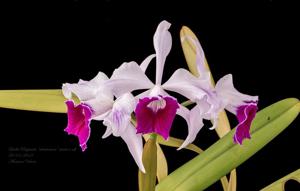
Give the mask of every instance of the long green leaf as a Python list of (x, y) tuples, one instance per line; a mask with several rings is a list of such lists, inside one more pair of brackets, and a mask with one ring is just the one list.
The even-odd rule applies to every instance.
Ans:
[(162, 191), (166, 190), (171, 191), (194, 191), (203, 190), (212, 184), (245, 161), (253, 155), (284, 130), (297, 116), (300, 110), (300, 103), (298, 99), (290, 98), (278, 102), (266, 108), (259, 112), (253, 122), (251, 129), (251, 140), (245, 140), (242, 145), (234, 144), (232, 138), (236, 129), (234, 129), (201, 154), (179, 168), (172, 173), (156, 186), (156, 191)]
[(66, 100), (62, 94), (62, 91), (59, 89), (55, 89), (51, 90), (1, 90), (0, 93), (0, 107), (5, 108), (13, 109), (28, 110), (33, 111), (46, 112), (65, 113), (66, 111), (65, 100)]
[(300, 169), (299, 169), (295, 171), (278, 180), (270, 185), (261, 190), (262, 191), (283, 191), (284, 185), (288, 180), (293, 179), (299, 182), (300, 184)]
[[(226, 176), (225, 176), (220, 179), (223, 187), (225, 191), (231, 191), (236, 190), (236, 173), (235, 169), (230, 173), (231, 181), (229, 185), (229, 183)], [(172, 137), (168, 137), (170, 138), (166, 141), (162, 137), (158, 136), (157, 142), (160, 144), (167, 146), (178, 148), (181, 146), (184, 141), (184, 140)], [(162, 160), (159, 160), (159, 151), (158, 154), (158, 163), (157, 168), (158, 172), (157, 176), (160, 183), (162, 179), (162, 178), (159, 177), (165, 177), (160, 174), (165, 174), (164, 171), (165, 170), (163, 167), (164, 161)], [(199, 154), (203, 152), (203, 150), (197, 146), (193, 144), (190, 144), (184, 148), (195, 152)], [(161, 161), (162, 164), (160, 165), (159, 166), (159, 161)]]

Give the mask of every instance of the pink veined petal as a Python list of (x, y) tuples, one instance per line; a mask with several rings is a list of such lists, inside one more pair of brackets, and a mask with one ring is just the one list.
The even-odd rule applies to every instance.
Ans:
[(256, 103), (249, 103), (249, 104), (238, 107), (237, 112), (237, 116), (239, 123), (237, 127), (236, 126), (236, 131), (233, 138), (235, 143), (242, 144), (243, 140), (243, 139), (247, 138), (249, 139), (251, 138), (250, 134), (250, 130), (251, 124), (253, 120), (254, 119), (258, 108)]
[(155, 85), (148, 79), (148, 78), (138, 64), (134, 62), (130, 62), (128, 63), (124, 63), (118, 68), (114, 71), (112, 77), (105, 84), (105, 86), (109, 87), (112, 91), (115, 96), (118, 97), (128, 92), (131, 92), (135, 90), (144, 89), (149, 89)]
[[(147, 134), (148, 133), (156, 133), (161, 135), (164, 139), (168, 139), (170, 130), (174, 119), (176, 114), (176, 112), (179, 107), (177, 100), (171, 97), (166, 96), (164, 97), (150, 97), (152, 98), (146, 97), (144, 98), (139, 100), (139, 102), (136, 107), (135, 111), (137, 120), (137, 133)], [(155, 103), (158, 101), (162, 101), (163, 105), (159, 105), (159, 103)]]
[(158, 26), (153, 38), (154, 46), (156, 53), (156, 84), (158, 85), (162, 84), (161, 83), (163, 71), (164, 66), (166, 58), (169, 53), (171, 49), (172, 43), (172, 38), (170, 32), (167, 30), (170, 28), (171, 24), (168, 22), (164, 20)]
[(145, 169), (143, 164), (142, 159), (143, 146), (142, 137), (140, 134), (136, 134), (136, 129), (130, 122), (127, 127), (125, 132), (122, 135), (121, 133), (121, 138), (124, 140), (127, 145), (129, 150), (135, 161), (141, 171), (145, 173)]
[(72, 100), (67, 100), (66, 103), (68, 111), (67, 113), (68, 117), (68, 124), (65, 130), (68, 134), (71, 134), (77, 136), (79, 140), (79, 143), (81, 147), (82, 151), (84, 151), (87, 147), (87, 142), (90, 136), (90, 122), (92, 114), (92, 111), (90, 107), (84, 104), (80, 104), (76, 106)]
[(258, 96), (250, 96), (239, 92), (235, 89), (233, 83), (232, 76), (233, 75), (229, 74), (222, 78), (218, 81), (215, 88), (217, 94), (220, 99), (222, 99), (223, 104), (225, 107), (225, 109), (236, 115), (238, 119), (239, 123), (237, 127), (236, 126), (236, 131), (233, 139), (235, 143), (242, 144), (243, 139), (248, 138), (250, 138), (250, 129), (252, 121), (254, 118), (256, 114), (257, 108)]
[(100, 72), (99, 72), (96, 77), (89, 81), (79, 80), (80, 81), (76, 84), (68, 84), (70, 83), (63, 84), (62, 90), (65, 97), (69, 99), (72, 99), (72, 93), (73, 93), (78, 97), (81, 102), (82, 103), (88, 105), (93, 110), (92, 117), (93, 119), (98, 117), (102, 115), (111, 109), (113, 102), (113, 98), (114, 98), (112, 93), (108, 88), (104, 86), (104, 82), (108, 80), (108, 78), (104, 73)]
[(233, 75), (229, 74), (219, 80), (216, 85), (216, 92), (218, 96), (222, 101), (225, 108), (227, 110), (236, 115), (238, 119), (239, 123), (237, 127), (236, 126), (236, 131), (233, 139), (235, 143), (242, 144), (243, 139), (248, 138), (250, 138), (250, 129), (252, 121), (254, 118), (256, 114), (257, 108), (258, 96), (250, 96), (239, 92), (235, 89), (233, 83), (232, 76)]
[(165, 97), (163, 98), (166, 102), (166, 107), (163, 109), (158, 110), (157, 114), (156, 118), (157, 117), (154, 130), (155, 130), (155, 132), (159, 134), (166, 140), (168, 139), (170, 130), (174, 119), (176, 114), (176, 111), (179, 107), (178, 101), (171, 97)]
[(136, 107), (135, 112), (137, 120), (137, 133), (141, 133), (145, 134), (154, 132), (155, 120), (155, 113), (149, 108), (147, 106), (149, 103), (155, 100), (159, 100), (158, 99), (157, 97), (148, 98), (150, 97), (147, 97), (140, 99)]

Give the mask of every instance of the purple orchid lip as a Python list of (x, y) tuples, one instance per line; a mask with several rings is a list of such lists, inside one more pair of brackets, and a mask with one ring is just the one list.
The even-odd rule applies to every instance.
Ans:
[(147, 134), (148, 133), (156, 133), (160, 135), (165, 139), (168, 139), (170, 130), (178, 108), (180, 107), (176, 99), (168, 96), (160, 96), (158, 97), (147, 97), (140, 99), (137, 105), (135, 110), (137, 121), (137, 133)]
[(87, 147), (87, 142), (90, 136), (90, 123), (92, 114), (92, 110), (88, 105), (81, 103), (79, 105), (75, 105), (75, 104), (72, 100), (68, 100), (65, 102), (67, 106), (68, 124), (65, 130), (68, 134), (74, 135), (78, 137), (80, 146), (83, 152), (84, 151), (85, 151)]
[(257, 108), (257, 103), (252, 102), (248, 104), (238, 107), (237, 112), (237, 116), (239, 123), (237, 127), (236, 126), (236, 131), (233, 138), (235, 143), (240, 144), (240, 146), (245, 138), (251, 139), (250, 130), (251, 124), (253, 120), (255, 117), (258, 107)]

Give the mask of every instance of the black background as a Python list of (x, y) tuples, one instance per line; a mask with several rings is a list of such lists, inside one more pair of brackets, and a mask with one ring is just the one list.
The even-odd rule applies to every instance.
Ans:
[[(232, 72), (236, 88), (242, 92), (260, 97), (259, 107), (263, 108), (279, 100), (290, 97), (299, 97), (299, 32), (299, 9), (297, 5), (273, 1), (221, 3), (214, 1), (210, 3), (186, 1), (176, 2), (118, 2), (113, 0), (99, 1), (75, 0), (77, 1), (62, 1), (12, 2), (3, 10), (2, 35), (3, 42), (0, 82), (0, 89), (59, 89), (64, 82), (76, 82), (80, 78), (88, 80), (94, 77), (100, 69), (109, 75), (123, 62), (135, 60), (139, 63), (148, 55), (154, 53), (152, 38), (158, 23), (165, 19), (172, 23), (173, 48), (167, 59), (163, 80), (166, 80), (177, 68), (186, 66), (180, 45), (179, 30), (184, 24), (195, 32), (202, 44), (215, 79)], [(7, 157), (5, 179), (9, 187), (35, 188), (66, 186), (71, 187), (82, 187), (88, 189), (93, 187), (97, 190), (137, 190), (137, 168), (127, 149), (126, 145), (120, 138), (112, 137), (102, 140), (101, 136), (105, 130), (101, 123), (92, 121), (92, 134), (88, 144), (88, 150), (82, 153), (78, 147), (77, 138), (68, 135), (63, 131), (67, 121), (65, 114), (42, 113), (0, 109), (2, 140), (7, 146)], [(282, 133), (264, 148), (238, 168), (238, 190), (258, 190), (287, 174), (299, 168), (299, 118)], [(172, 148), (163, 147), (168, 159), (170, 172), (197, 155), (188, 151), (178, 151)], [(218, 139), (216, 133), (203, 127), (195, 143), (205, 149)], [(185, 139), (187, 129), (183, 120), (176, 119), (171, 135)], [(17, 164), (11, 161), (17, 157), (18, 153), (25, 164)], [(219, 182), (206, 190), (221, 189)], [(236, 124), (234, 117), (230, 116), (232, 125)], [(43, 187), (38, 186), (41, 182)]]

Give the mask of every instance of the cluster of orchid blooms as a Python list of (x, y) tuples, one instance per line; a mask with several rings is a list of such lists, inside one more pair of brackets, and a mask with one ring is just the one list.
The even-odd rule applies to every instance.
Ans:
[[(197, 77), (191, 74), (188, 70), (181, 68), (176, 70), (170, 78), (166, 82), (162, 83), (162, 78), (165, 61), (171, 49), (172, 43), (172, 37), (168, 30), (171, 24), (166, 21), (162, 21), (158, 26), (153, 38), (154, 44), (155, 54), (151, 54), (140, 65), (133, 61), (123, 63), (119, 68), (115, 69), (111, 77), (109, 79), (106, 74), (99, 72), (96, 77), (89, 81), (79, 80), (79, 83), (64, 83), (62, 89), (64, 96), (68, 99), (66, 102), (68, 114), (68, 124), (65, 130), (67, 133), (78, 136), (80, 146), (82, 151), (86, 150), (89, 137), (91, 132), (90, 127), (91, 120), (97, 120), (102, 121), (107, 128), (103, 136), (105, 138), (112, 134), (123, 139), (127, 145), (132, 156), (141, 171), (146, 172), (142, 160), (143, 144), (142, 135), (152, 133), (160, 135), (166, 140), (168, 140), (170, 130), (176, 114), (182, 117), (186, 120), (188, 127), (188, 135), (179, 149), (183, 148), (194, 141), (198, 133), (203, 126), (203, 119), (212, 121), (212, 129), (217, 127), (218, 117), (219, 113), (224, 109), (236, 115), (239, 123), (236, 128), (233, 141), (238, 144), (242, 144), (243, 138), (250, 138), (250, 126), (252, 121), (256, 114), (258, 97), (246, 95), (239, 92), (234, 88), (231, 73), (223, 77), (214, 86), (211, 81), (210, 71), (205, 66), (205, 57), (202, 49), (200, 43), (187, 36), (181, 40), (192, 40), (196, 48), (196, 63), (198, 71), (201, 75)], [(177, 99), (167, 92), (175, 92), (185, 97), (196, 104), (191, 110), (178, 103)], [(156, 60), (156, 78), (154, 83), (146, 76), (145, 72), (150, 62), (155, 58)], [(79, 97), (80, 103), (76, 104), (72, 99), (72, 93)], [(131, 93), (136, 90), (146, 90), (136, 96)], [(136, 119), (136, 126), (131, 122), (134, 115)]]

